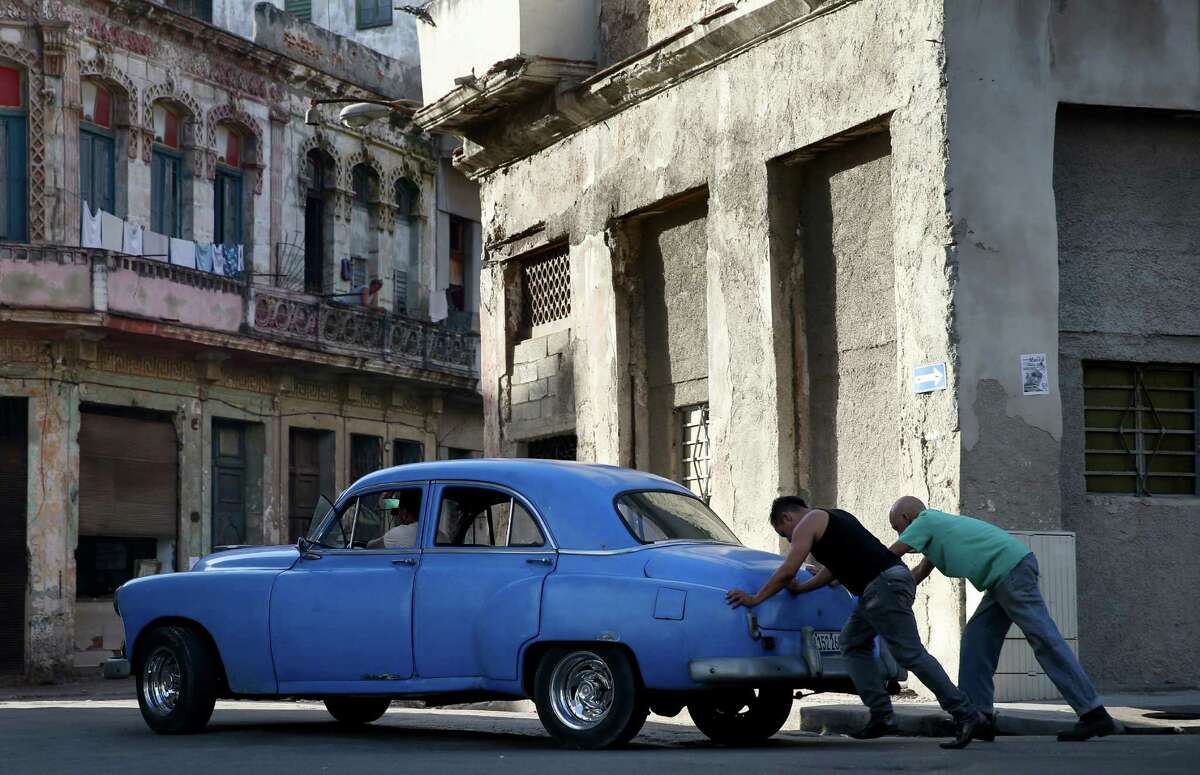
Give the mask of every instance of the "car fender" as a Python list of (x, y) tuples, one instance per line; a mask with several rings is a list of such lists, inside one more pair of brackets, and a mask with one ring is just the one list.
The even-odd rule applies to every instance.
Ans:
[[(615, 643), (624, 645), (633, 653), (643, 684), (650, 689), (682, 689), (692, 686), (687, 669), (688, 644), (683, 619), (656, 619), (654, 615), (660, 589), (672, 585), (644, 578), (606, 575), (566, 574), (559, 572), (547, 577), (543, 592), (541, 629), (536, 643), (571, 642)], [(523, 682), (530, 686), (530, 676), (523, 676)]]
[[(237, 694), (275, 694), (277, 688), (269, 641), (269, 605), (271, 590), (278, 569), (229, 572), (189, 572), (159, 575), (132, 580), (119, 589), (116, 600), (125, 631), (126, 644), (132, 664), (136, 666), (141, 656), (136, 649), (141, 637), (158, 622), (170, 620), (191, 622), (208, 633), (217, 648), (231, 691)], [(235, 607), (229, 601), (238, 601)]]

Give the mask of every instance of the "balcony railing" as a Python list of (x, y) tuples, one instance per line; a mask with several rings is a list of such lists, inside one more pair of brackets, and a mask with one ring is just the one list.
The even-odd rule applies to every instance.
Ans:
[(472, 332), (375, 310), (315, 300), (311, 297), (271, 288), (253, 287), (253, 330), (258, 334), (281, 342), (379, 359), (395, 364), (448, 372), (467, 377), (477, 377), (478, 334)]
[(432, 323), (371, 309), (321, 301), (316, 298), (149, 259), (95, 249), (3, 243), (0, 248), (0, 308), (108, 314), (223, 333), (230, 336), (265, 339), (313, 351), (371, 359), (389, 364), (434, 371), (465, 379), (478, 379), (479, 334), (444, 323)]

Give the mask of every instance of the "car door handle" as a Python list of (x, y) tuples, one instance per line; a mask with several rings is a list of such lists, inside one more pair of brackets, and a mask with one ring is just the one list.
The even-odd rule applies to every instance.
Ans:
[(402, 558), (391, 561), (393, 565), (415, 566), (417, 562), (415, 558)]
[(542, 557), (536, 558), (530, 558), (526, 559), (526, 563), (531, 564), (552, 565), (552, 561), (548, 558)]

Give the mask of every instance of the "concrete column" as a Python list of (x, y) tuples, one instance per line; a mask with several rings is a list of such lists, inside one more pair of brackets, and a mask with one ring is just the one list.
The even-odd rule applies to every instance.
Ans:
[(480, 354), (481, 376), (480, 389), (483, 399), (484, 436), (484, 456), (492, 457), (501, 455), (501, 413), (507, 409), (507, 398), (501, 388), (507, 374), (508, 329), (506, 321), (508, 315), (505, 276), (506, 265), (502, 262), (485, 262), (480, 272)]
[(29, 641), (28, 648), (30, 679), (36, 682), (50, 680), (71, 672), (72, 666), (76, 572), (74, 554), (77, 545), (79, 461), (77, 438), (79, 429), (79, 393), (76, 385), (52, 380), (46, 382), (43, 391), (32, 396), (29, 405), (29, 456), (27, 530), (29, 558)]
[(579, 460), (617, 465), (628, 464), (631, 413), (629, 409), (629, 346), (628, 313), (619, 297), (618, 276), (623, 259), (610, 243), (610, 235), (602, 231), (586, 236), (570, 248), (572, 295), (572, 325), (571, 356), (573, 364), (577, 439)]
[[(946, 58), (950, 82), (965, 86), (950, 89), (947, 108), (949, 131), (948, 201), (953, 219), (953, 255), (956, 271), (954, 331), (961, 357), (956, 374), (962, 436), (961, 509), (1011, 529), (1056, 529), (1061, 528), (1060, 449), (1062, 414), (1057, 365), (1058, 339), (1058, 238), (1053, 184), (1055, 115), (1059, 96), (1055, 90), (1048, 48), (1053, 15), (989, 6), (975, 13), (949, 3), (946, 8)], [(1045, 353), (1049, 367), (1049, 395), (1022, 395), (1020, 355)], [(1013, 110), (1011, 95), (1020, 95), (1021, 109)], [(1119, 82), (1127, 73), (1112, 76)]]
[[(270, 114), (269, 134), (265, 138), (269, 147), (259, 150), (259, 158), (268, 164), (267, 170), (258, 170), (260, 175), (269, 175), (264, 182), (265, 189), (264, 196), (259, 197), (260, 202), (265, 199), (269, 206), (269, 221), (267, 253), (268, 257), (267, 271), (274, 275), (270, 280), (270, 284), (279, 285), (281, 280), (278, 247), (283, 238), (284, 232), (283, 211), (286, 188), (284, 183), (286, 170), (291, 165), (285, 165), (284, 159), (285, 145), (285, 135), (289, 118), (288, 114), (281, 110), (271, 109)], [(290, 176), (294, 186), (295, 176)]]
[(176, 410), (176, 429), (179, 446), (179, 501), (180, 505), (177, 556), (177, 570), (189, 570), (191, 558), (198, 558), (204, 555), (208, 546), (209, 521), (206, 517), (206, 505), (211, 476), (211, 461), (206, 453), (205, 422), (202, 402), (197, 399), (181, 399)]
[[(772, 259), (769, 223), (769, 171), (765, 165), (741, 161), (719, 168), (710, 185), (708, 215), (707, 293), (712, 507), (747, 545), (772, 551), (780, 545), (767, 520), (772, 499), (795, 488), (795, 442), (792, 391), (791, 322), (779, 273), (788, 269)], [(717, 150), (718, 164), (746, 156), (732, 148), (727, 151)]]

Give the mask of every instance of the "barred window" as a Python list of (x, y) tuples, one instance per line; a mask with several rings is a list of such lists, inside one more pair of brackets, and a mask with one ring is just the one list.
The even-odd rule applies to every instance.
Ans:
[(569, 247), (565, 244), (552, 250), (521, 261), (521, 281), (524, 298), (522, 329), (529, 335), (535, 327), (570, 318), (572, 305), (569, 259)]
[(679, 448), (680, 458), (680, 482), (695, 493), (707, 503), (711, 498), (710, 480), (709, 409), (707, 404), (699, 404), (676, 409), (680, 432)]
[(1083, 368), (1085, 424), (1085, 473), (1088, 492), (1139, 495), (1200, 495), (1197, 487), (1197, 370), (1192, 367), (1103, 363), (1084, 363)]

